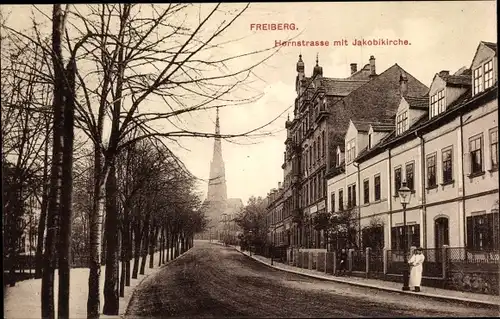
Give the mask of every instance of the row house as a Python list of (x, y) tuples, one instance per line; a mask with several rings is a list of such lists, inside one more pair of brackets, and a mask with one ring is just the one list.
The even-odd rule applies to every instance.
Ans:
[[(327, 191), (326, 176), (337, 168), (338, 159), (336, 155), (337, 148), (344, 146), (344, 136), (351, 117), (381, 118), (394, 113), (397, 108), (400, 96), (399, 87), (399, 74), (405, 71), (396, 64), (380, 74), (376, 73), (375, 57), (371, 56), (368, 63), (358, 71), (355, 63), (351, 63), (351, 75), (346, 78), (328, 78), (323, 76), (323, 69), (319, 64), (318, 57), (311, 77), (306, 77), (304, 63), (301, 55), (297, 63), (296, 96), (293, 120), (288, 119), (285, 124), (287, 131), (286, 146), (283, 165), (284, 175), (284, 187), (283, 196), (285, 237), (289, 239), (289, 255), (293, 248), (318, 249), (326, 249), (325, 234), (314, 229), (314, 216), (327, 210)], [(408, 73), (408, 90), (415, 93), (423, 94), (429, 89)]]
[(284, 205), (284, 189), (281, 183), (282, 182), (278, 183), (278, 188), (271, 189), (267, 196), (266, 218), (267, 230), (267, 236), (268, 242), (272, 244), (276, 247), (280, 247), (284, 246), (288, 244), (289, 239), (285, 230), (285, 225), (284, 220), (286, 219)]
[(498, 123), (497, 82), (497, 57), (496, 44), (481, 41), (469, 68), (463, 68), (451, 75), (447, 70), (436, 74), (428, 91), (422, 95), (411, 94), (408, 89), (408, 80), (405, 73), (400, 74), (400, 89), (401, 95), (398, 108), (394, 115), (386, 118), (392, 120), (391, 124), (351, 119), (344, 141), (344, 150), (338, 146), (336, 155), (340, 160), (328, 180), (328, 210), (333, 213), (352, 208), (357, 234), (351, 242), (338, 242), (337, 246), (348, 245), (381, 249), (403, 249), (403, 211), (398, 195), (398, 190), (404, 181), (411, 190), (410, 202), (407, 207), (407, 222), (408, 246), (421, 246), (425, 248), (439, 248), (445, 245), (476, 250), (498, 249), (499, 242), (498, 191)]
[(325, 178), (327, 166), (328, 140), (327, 119), (332, 106), (341, 99), (367, 82), (371, 77), (375, 76), (374, 59), (371, 65), (367, 64), (361, 70), (357, 71), (357, 64), (351, 64), (351, 76), (347, 78), (329, 78), (323, 76), (323, 69), (319, 64), (318, 57), (311, 77), (305, 77), (305, 66), (300, 55), (297, 64), (296, 90), (297, 96), (295, 102), (294, 117), (292, 121), (288, 120), (285, 125), (287, 129), (286, 152), (285, 161), (292, 167), (288, 174), (291, 183), (287, 198), (290, 202), (292, 224), (290, 230), (291, 246), (307, 248), (323, 248), (325, 243), (320, 233), (313, 228), (312, 220), (315, 214), (326, 211), (326, 189)]

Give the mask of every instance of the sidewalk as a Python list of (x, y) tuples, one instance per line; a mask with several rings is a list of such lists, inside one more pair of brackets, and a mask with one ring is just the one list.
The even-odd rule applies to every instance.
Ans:
[[(16, 287), (4, 287), (4, 318), (40, 318), (41, 310), (40, 292), (41, 290), (41, 279), (31, 279), (16, 283)], [(86, 309), (88, 294), (88, 284), (89, 268), (72, 268), (70, 278), (70, 318), (87, 318), (87, 313)], [(120, 318), (125, 312), (132, 297), (134, 290), (144, 279), (153, 274), (170, 263), (171, 261), (158, 267), (159, 256), (159, 252), (154, 253), (154, 268), (149, 268), (149, 257), (148, 255), (144, 275), (139, 274), (137, 279), (131, 279), (131, 285), (125, 288), (124, 297), (120, 297), (119, 306), (119, 316), (109, 316), (101, 314), (101, 318)], [(105, 267), (101, 267), (100, 286), (100, 299), (101, 312), (104, 305), (104, 300), (103, 291), (105, 275)], [(57, 310), (58, 279), (57, 270), (56, 271), (54, 284), (55, 304)], [(121, 262), (119, 266), (121, 273)], [(143, 260), (141, 256), (140, 262)]]
[(381, 280), (355, 277), (339, 277), (324, 273), (319, 271), (301, 268), (274, 261), (273, 266), (269, 264), (271, 259), (258, 255), (249, 256), (249, 252), (245, 251), (241, 251), (239, 247), (233, 246), (236, 250), (245, 255), (270, 267), (284, 271), (298, 274), (320, 279), (359, 286), (404, 294), (409, 294), (413, 296), (425, 297), (440, 300), (467, 303), (474, 306), (487, 307), (500, 307), (500, 296), (496, 296), (483, 294), (465, 292), (429, 287), (422, 287), (423, 292), (401, 291), (401, 283)]

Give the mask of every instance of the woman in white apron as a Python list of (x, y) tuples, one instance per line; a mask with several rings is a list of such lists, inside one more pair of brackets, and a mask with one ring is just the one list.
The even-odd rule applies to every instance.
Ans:
[(419, 292), (421, 283), (423, 267), (423, 263), (425, 259), (425, 257), (422, 253), (422, 249), (421, 248), (417, 248), (412, 256), (408, 262), (411, 267), (410, 275), (409, 284), (410, 287), (414, 287), (414, 292)]

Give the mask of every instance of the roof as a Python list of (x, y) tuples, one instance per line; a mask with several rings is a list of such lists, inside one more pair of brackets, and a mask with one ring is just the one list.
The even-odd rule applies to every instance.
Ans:
[(497, 44), (495, 43), (483, 41), (481, 41), (484, 45), (491, 49), (495, 51), (496, 54), (497, 52)]
[(425, 96), (417, 97), (405, 96), (404, 98), (408, 103), (410, 107), (410, 109), (415, 109), (428, 110), (429, 104), (429, 99), (427, 95)]
[(349, 76), (349, 79), (370, 79), (370, 72), (371, 74), (370, 63), (366, 64), (359, 70)]
[(390, 124), (392, 123), (382, 122), (376, 122), (364, 121), (352, 120), (353, 123), (357, 130), (363, 132), (368, 132), (370, 127), (370, 126), (374, 126), (378, 127), (383, 128), (388, 126), (393, 128), (395, 126)]
[[(365, 149), (364, 151), (360, 152), (358, 156), (355, 160), (360, 160), (372, 154), (375, 155), (386, 148), (389, 145), (403, 139), (409, 135), (413, 135), (415, 131), (420, 129), (425, 126), (439, 121), (449, 115), (450, 111), (458, 108), (466, 104), (472, 97), (470, 88), (452, 103), (448, 106), (446, 111), (430, 119), (429, 119), (428, 115), (423, 116), (413, 125), (405, 132), (401, 135), (396, 136), (395, 131), (393, 131), (376, 145), (370, 149)], [(491, 90), (489, 90), (482, 93), (484, 95)]]
[(388, 124), (373, 124), (371, 125), (374, 132), (390, 132), (394, 130), (396, 125), (387, 123)]
[[(395, 64), (383, 72), (355, 90), (338, 102), (344, 105), (336, 108), (337, 113), (344, 113), (339, 115), (339, 119), (344, 118), (348, 118), (360, 121), (369, 121), (370, 123), (379, 122), (386, 122), (389, 118), (395, 114), (399, 106), (401, 98), (400, 93), (400, 77), (402, 73), (406, 74), (408, 80), (407, 91), (407, 96), (424, 96), (430, 89), (397, 64)], [(347, 126), (348, 123), (342, 124), (343, 121), (338, 123), (339, 126)], [(339, 127), (340, 131), (344, 128)]]
[(320, 81), (321, 85), (326, 88), (326, 94), (331, 95), (346, 96), (367, 82), (369, 80), (362, 80), (358, 79), (358, 80), (349, 79), (327, 78), (321, 78)]
[(453, 75), (440, 75), (441, 78), (445, 81), (447, 85), (456, 86), (471, 86), (471, 82), (472, 80), (470, 72), (469, 74)]

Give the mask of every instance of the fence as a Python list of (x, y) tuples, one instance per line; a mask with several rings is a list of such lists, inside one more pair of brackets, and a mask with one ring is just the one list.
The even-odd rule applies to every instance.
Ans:
[(366, 271), (366, 254), (365, 250), (352, 250), (352, 270), (355, 271)]
[[(461, 247), (446, 247), (423, 249), (422, 253), (426, 257), (423, 266), (423, 276), (424, 284), (438, 287), (464, 291), (470, 291), (488, 294), (499, 294), (499, 278), (500, 250), (473, 250)], [(400, 280), (404, 269), (408, 269), (404, 262), (404, 250), (367, 250), (351, 250), (348, 256), (348, 263), (357, 277), (361, 271), (366, 276), (373, 276), (380, 279), (393, 280)], [(339, 267), (338, 262), (334, 260), (335, 253), (330, 253), (307, 251), (301, 251), (295, 250), (292, 256), (292, 264), (298, 267), (315, 269), (322, 272), (331, 273)], [(286, 247), (280, 247), (275, 250), (275, 256), (286, 256)], [(407, 252), (407, 260), (410, 260), (412, 249)], [(265, 249), (260, 249), (263, 253)]]
[(383, 273), (384, 269), (384, 257), (383, 250), (374, 250), (369, 252), (369, 271), (372, 272)]
[[(387, 258), (386, 257), (387, 266), (386, 264), (388, 274), (394, 274), (401, 275), (406, 266), (404, 264), (404, 250), (387, 250), (386, 252)], [(407, 255), (407, 259), (409, 259), (410, 255), (408, 251)]]

